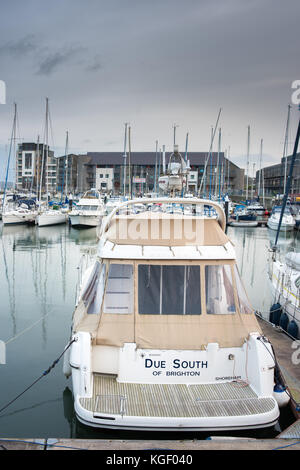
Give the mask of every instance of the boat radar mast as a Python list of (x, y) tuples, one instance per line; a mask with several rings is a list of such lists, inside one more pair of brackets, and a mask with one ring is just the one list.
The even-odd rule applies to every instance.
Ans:
[(187, 180), (187, 176), (190, 169), (189, 160), (185, 161), (181, 155), (178, 150), (178, 145), (174, 144), (174, 151), (170, 156), (168, 165), (164, 175), (159, 178), (159, 188), (165, 192), (169, 192), (173, 195), (175, 191), (182, 191), (186, 186)]

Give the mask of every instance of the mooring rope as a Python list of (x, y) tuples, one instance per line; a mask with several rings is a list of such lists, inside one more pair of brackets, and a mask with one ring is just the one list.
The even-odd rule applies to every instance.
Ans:
[(50, 365), (48, 369), (47, 369), (31, 384), (23, 391), (13, 399), (0, 409), (0, 413), (10, 406), (12, 404), (30, 389), (44, 377), (49, 374), (54, 367), (55, 367), (62, 357), (72, 344), (72, 343), (76, 341), (77, 340), (73, 339), (69, 343), (64, 350), (56, 360)]

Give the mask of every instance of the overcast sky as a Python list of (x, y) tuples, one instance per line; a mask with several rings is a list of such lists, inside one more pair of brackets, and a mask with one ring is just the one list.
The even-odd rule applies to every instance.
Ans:
[[(57, 156), (63, 153), (66, 129), (69, 131), (70, 151), (83, 153), (87, 151), (123, 151), (124, 123), (131, 122), (132, 151), (155, 151), (155, 140), (171, 151), (173, 139), (173, 124), (177, 124), (177, 142), (184, 151), (186, 133), (189, 132), (189, 151), (208, 151), (212, 127), (221, 107), (222, 150), (230, 148), (231, 159), (242, 167), (246, 166), (247, 126), (251, 126), (250, 154), (252, 163), (258, 161), (260, 138), (264, 139), (264, 164), (279, 162), (282, 155), (288, 105), (291, 99), (291, 83), (300, 78), (299, 61), (299, 34), (300, 0), (48, 0), (0, 0), (0, 79), (5, 81), (7, 88), (7, 105), (0, 105), (0, 180), (6, 160), (5, 148), (10, 138), (13, 116), (13, 103), (17, 102), (19, 118), (19, 137), (25, 141), (36, 141), (38, 134), (43, 135), (45, 115), (45, 98), (49, 97), (53, 135), (50, 140)], [(290, 152), (298, 120), (297, 106), (293, 105), (291, 113)]]

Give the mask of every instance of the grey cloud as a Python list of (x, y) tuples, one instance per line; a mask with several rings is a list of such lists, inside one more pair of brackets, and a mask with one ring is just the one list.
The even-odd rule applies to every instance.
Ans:
[(95, 56), (95, 57), (92, 63), (87, 66), (87, 71), (92, 72), (96, 72), (103, 68), (102, 60), (101, 60), (100, 56)]
[(68, 48), (64, 50), (57, 51), (49, 53), (40, 61), (37, 72), (35, 72), (39, 75), (49, 75), (56, 71), (59, 67), (64, 65), (70, 61), (73, 57), (77, 55), (81, 48), (73, 48)]
[(29, 35), (14, 41), (10, 41), (6, 43), (2, 46), (0, 48), (0, 54), (11, 55), (15, 57), (21, 57), (30, 53), (34, 52), (37, 48), (36, 40), (34, 35)]

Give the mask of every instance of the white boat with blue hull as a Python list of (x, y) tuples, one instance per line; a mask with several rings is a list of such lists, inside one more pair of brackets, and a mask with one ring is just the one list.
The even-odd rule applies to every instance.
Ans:
[(72, 376), (76, 417), (82, 422), (93, 427), (137, 430), (230, 430), (273, 426), (279, 418), (279, 408), (274, 391), (274, 363), (271, 344), (263, 336), (240, 279), (233, 246), (225, 233), (225, 215), (220, 205), (207, 200), (158, 198), (155, 202), (165, 204), (175, 203), (193, 205), (211, 205), (215, 216), (198, 216), (149, 211), (126, 215), (121, 209), (143, 201), (147, 206), (152, 200), (127, 201), (117, 208), (106, 218), (101, 231), (97, 258), (84, 274), (73, 318), (71, 352), (65, 364), (65, 373)]

